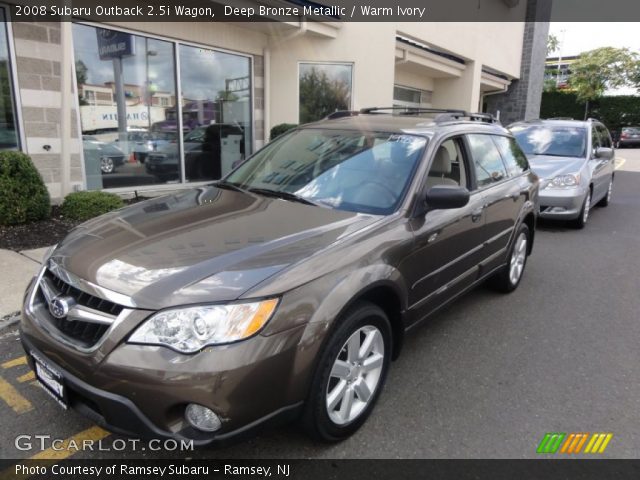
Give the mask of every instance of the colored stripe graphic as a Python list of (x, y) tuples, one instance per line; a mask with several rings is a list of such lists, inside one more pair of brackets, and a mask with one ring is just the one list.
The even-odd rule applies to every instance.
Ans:
[(593, 454), (598, 453), (604, 453), (607, 447), (613, 436), (613, 433), (598, 433), (593, 435), (586, 447), (584, 453), (589, 453)]
[(543, 438), (538, 447), (537, 453), (541, 453), (550, 454), (556, 453), (567, 433), (547, 433)]
[(537, 453), (542, 454), (553, 454), (557, 453), (568, 454), (577, 454), (581, 453), (600, 454), (604, 453), (613, 436), (613, 433), (596, 433), (592, 434), (583, 432), (577, 433), (569, 433), (549, 432), (544, 435), (537, 449)]

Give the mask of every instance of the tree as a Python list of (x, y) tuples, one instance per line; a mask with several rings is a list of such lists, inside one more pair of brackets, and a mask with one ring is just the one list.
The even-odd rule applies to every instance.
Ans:
[(560, 43), (560, 42), (557, 36), (553, 34), (549, 34), (547, 40), (547, 56), (555, 52), (559, 49)]
[(349, 108), (350, 98), (350, 89), (349, 85), (338, 79), (331, 79), (326, 72), (316, 68), (312, 68), (311, 70), (301, 75), (300, 82), (300, 123), (309, 123), (320, 119), (337, 110), (345, 110)]
[(640, 60), (637, 52), (632, 52), (627, 48), (602, 47), (581, 54), (571, 66), (571, 74), (569, 78), (569, 85), (576, 94), (579, 101), (585, 102), (585, 119), (588, 115), (589, 102), (600, 98), (607, 90), (626, 86), (640, 89)]
[[(79, 91), (81, 87), (81, 85), (86, 84), (87, 81), (88, 69), (85, 63), (81, 60), (77, 60), (75, 63), (76, 79), (76, 84)], [(87, 105), (88, 103), (82, 96), (79, 92), (79, 104), (82, 105)]]

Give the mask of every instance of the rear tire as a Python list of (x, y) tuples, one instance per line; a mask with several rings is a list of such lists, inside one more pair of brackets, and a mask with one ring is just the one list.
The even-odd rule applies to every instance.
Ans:
[(335, 442), (345, 439), (357, 431), (367, 419), (373, 409), (385, 383), (391, 356), (391, 326), (385, 312), (377, 306), (368, 302), (358, 302), (343, 318), (339, 319), (340, 325), (331, 335), (321, 355), (313, 380), (302, 418), (302, 425), (306, 432), (315, 439), (327, 442)]
[(529, 250), (529, 244), (531, 237), (530, 231), (527, 225), (523, 223), (518, 230), (510, 250), (508, 263), (499, 270), (489, 281), (489, 285), (495, 290), (504, 293), (509, 293), (515, 290), (518, 286), (524, 273)]

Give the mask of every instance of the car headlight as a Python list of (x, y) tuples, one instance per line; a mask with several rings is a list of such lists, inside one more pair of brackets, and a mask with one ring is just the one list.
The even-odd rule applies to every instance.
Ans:
[(578, 186), (580, 181), (580, 174), (566, 174), (564, 175), (559, 175), (555, 177), (549, 182), (547, 184), (545, 188), (565, 188)]
[(230, 304), (226, 305), (207, 305), (172, 309), (158, 312), (145, 321), (133, 334), (129, 339), (129, 343), (164, 345), (184, 353), (194, 353), (206, 346), (229, 343), (248, 338), (261, 330), (271, 317), (278, 303), (278, 299), (269, 299), (264, 301)]

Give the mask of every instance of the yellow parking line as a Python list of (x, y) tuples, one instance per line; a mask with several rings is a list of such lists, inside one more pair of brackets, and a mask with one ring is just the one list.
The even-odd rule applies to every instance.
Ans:
[(6, 369), (14, 367), (21, 365), (26, 365), (27, 361), (26, 356), (22, 356), (6, 362), (1, 365), (3, 369)]
[(33, 409), (32, 404), (25, 398), (10, 384), (0, 377), (0, 398), (18, 414), (23, 414)]
[(35, 380), (35, 373), (32, 371), (29, 372), (17, 378), (17, 379), (19, 383), (24, 383), (30, 381)]
[(617, 158), (615, 164), (615, 170), (619, 169), (621, 167), (626, 163), (626, 159), (624, 158)]
[(69, 444), (73, 441), (75, 445), (83, 445), (85, 441), (98, 441), (110, 435), (111, 433), (97, 426), (93, 426), (65, 440), (61, 445), (57, 445), (56, 449), (50, 448), (42, 451), (29, 458), (35, 460), (63, 460), (78, 452), (76, 449), (68, 449)]

